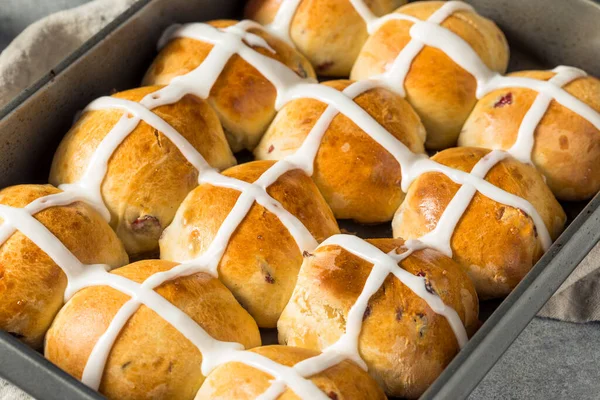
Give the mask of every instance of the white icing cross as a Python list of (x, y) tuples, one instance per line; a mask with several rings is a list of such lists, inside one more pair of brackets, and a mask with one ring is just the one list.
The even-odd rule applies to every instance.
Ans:
[[(434, 229), (417, 240), (427, 247), (433, 248), (452, 258), (451, 239), (453, 234), (458, 223), (477, 192), (477, 188), (472, 184), (464, 182), (458, 191), (444, 210)], [(498, 150), (494, 150), (479, 160), (472, 170), (471, 175), (480, 179), (484, 179), (488, 172), (500, 161), (508, 156), (508, 153)], [(552, 241), (549, 237), (542, 239), (545, 241)], [(410, 245), (413, 241), (406, 242)]]
[[(540, 92), (531, 106), (525, 115), (520, 125), (515, 142), (508, 151), (514, 157), (524, 163), (531, 163), (531, 157), (535, 141), (534, 133), (537, 127), (549, 108), (552, 97), (545, 93)], [(559, 66), (552, 71), (557, 74), (547, 82), (558, 87), (562, 87), (576, 79), (587, 76), (585, 72), (579, 69), (571, 67)]]

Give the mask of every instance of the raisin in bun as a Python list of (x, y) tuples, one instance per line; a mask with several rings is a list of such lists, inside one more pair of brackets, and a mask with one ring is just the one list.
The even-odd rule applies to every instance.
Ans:
[[(295, 240), (279, 217), (255, 202), (227, 242), (223, 244), (226, 248), (218, 267), (219, 277), (255, 319), (260, 327), (270, 328), (275, 327), (280, 314), (292, 293), (302, 261), (302, 255)], [(207, 250), (227, 216), (231, 213), (240, 193), (236, 190), (203, 183), (191, 192), (181, 205), (172, 224), (165, 230), (160, 241), (161, 258), (181, 262), (197, 258)], [(318, 242), (339, 232), (336, 220), (312, 180), (302, 170), (291, 170), (280, 177), (268, 188), (267, 193), (280, 203), (282, 207), (301, 221)], [(251, 183), (255, 182), (274, 162), (268, 161), (255, 161), (224, 170), (223, 175)]]
[[(141, 305), (124, 326), (117, 337), (110, 351), (99, 388), (100, 392), (110, 399), (133, 399), (160, 398), (193, 399), (204, 379), (201, 371), (202, 353), (174, 327), (148, 307)], [(129, 300), (129, 296), (107, 286), (95, 286), (78, 291), (58, 314), (46, 337), (45, 354), (48, 359), (76, 378), (81, 379), (88, 358), (97, 341), (106, 330), (120, 308)], [(197, 323), (211, 336), (221, 341), (238, 342), (249, 348), (261, 345), (260, 336), (255, 322), (219, 280), (205, 273), (197, 274), (168, 281), (155, 289), (158, 294), (180, 309)], [(140, 283), (153, 274), (171, 269), (178, 264), (159, 260), (147, 260), (137, 262), (115, 270), (111, 272)]]
[[(366, 25), (349, 0), (305, 0), (300, 2), (295, 11), (289, 27), (282, 34), (287, 34), (298, 50), (308, 58), (319, 76), (348, 77), (362, 46), (368, 38)], [(284, 2), (280, 0), (250, 0), (247, 4), (245, 12), (247, 17), (255, 20), (264, 25), (271, 24)], [(376, 16), (381, 16), (387, 14), (406, 2), (406, 0), (373, 0), (366, 4)]]
[[(346, 116), (340, 113), (333, 120), (324, 133), (314, 164), (313, 178), (337, 219), (351, 219), (364, 223), (376, 223), (390, 221), (405, 196), (400, 187), (401, 175), (400, 165), (392, 155)], [(311, 99), (298, 99), (287, 104), (278, 114), (254, 152), (258, 159), (280, 159), (296, 152), (328, 106), (324, 103)], [(355, 102), (366, 111), (395, 137), (415, 153), (423, 153), (424, 129), (418, 116), (407, 102), (398, 95), (384, 88), (375, 88), (361, 94), (355, 98)], [(351, 85), (352, 81), (340, 80), (326, 82), (322, 84), (341, 91)]]
[[(135, 258), (154, 253), (158, 250), (158, 239), (163, 230), (171, 221), (180, 203), (197, 184), (198, 171), (189, 163), (169, 138), (142, 120), (116, 149), (108, 161), (108, 168), (101, 186), (101, 192), (104, 202), (111, 214), (111, 225), (123, 242), (128, 253)], [(172, 126), (215, 168), (224, 169), (237, 163), (228, 145), (216, 114), (206, 102), (189, 94), (176, 103), (155, 108), (152, 112)], [(103, 140), (123, 115), (123, 111), (115, 109), (104, 109), (85, 112), (64, 138), (55, 154), (50, 174), (50, 182), (56, 185), (76, 182), (81, 179)], [(117, 93), (112, 97), (138, 102), (147, 95), (159, 89), (158, 87), (145, 87)]]
[[(459, 350), (459, 343), (449, 323), (444, 316), (435, 313), (426, 302), (395, 276), (390, 274), (379, 289), (369, 300), (364, 314), (358, 342), (358, 352), (368, 367), (369, 372), (389, 396), (415, 398), (421, 395), (443, 370)], [(335, 244), (320, 247), (306, 259), (300, 272), (296, 288), (278, 323), (279, 341), (283, 344), (321, 350), (334, 344), (347, 330), (346, 322), (349, 318), (349, 310), (357, 301), (373, 268), (373, 264)], [(466, 274), (456, 262), (434, 250), (426, 249), (415, 252), (400, 262), (399, 267), (414, 275), (425, 277), (431, 293), (437, 293), (446, 305), (453, 308), (464, 325), (467, 332), (474, 332), (478, 319), (478, 300), (474, 287)], [(402, 239), (376, 239), (367, 241), (386, 254), (394, 250), (398, 255), (406, 250)]]
[[(0, 329), (7, 331), (32, 347), (39, 349), (42, 345), (43, 338), (57, 312), (63, 305), (67, 280), (66, 276), (58, 265), (39, 247), (24, 234), (17, 230), (0, 245)], [(76, 202), (69, 205), (50, 207), (33, 215), (33, 217), (54, 235), (84, 264), (106, 264), (113, 268), (122, 266), (129, 261), (123, 246), (111, 228), (96, 211), (83, 202)], [(11, 207), (22, 208), (38, 198), (62, 192), (51, 185), (20, 185), (6, 188), (0, 191), (0, 204)]]
[[(544, 252), (540, 236), (532, 218), (522, 210), (495, 201), (477, 192), (454, 229), (450, 244), (453, 257), (467, 272), (474, 283), (480, 298), (485, 299), (505, 296), (515, 287), (541, 256)], [(409, 239), (419, 238), (435, 228), (442, 214), (461, 186), (439, 172), (430, 172), (419, 176), (410, 186), (405, 200), (397, 212), (393, 222), (394, 236)], [(566, 218), (564, 212), (539, 173), (533, 166), (522, 163), (511, 157), (499, 161), (487, 174), (485, 180), (502, 189), (526, 200), (537, 210), (552, 240), (556, 239), (564, 227)], [(485, 149), (464, 147), (450, 149), (437, 153), (432, 159), (443, 165), (467, 172), (490, 151)]]
[[(404, 82), (389, 82), (393, 85), (404, 86), (407, 99), (420, 116), (427, 131), (427, 140), (425, 144), (428, 149), (444, 149), (455, 144), (463, 124), (476, 102), (477, 81), (472, 75), (457, 64), (441, 50), (426, 45), (414, 58)], [(472, 47), (489, 69), (499, 73), (505, 73), (508, 64), (509, 52), (506, 40), (503, 34), (493, 22), (470, 10), (458, 10), (442, 22), (441, 26), (447, 28), (462, 38)], [(360, 80), (379, 75), (387, 71), (402, 50), (411, 40), (410, 30), (413, 23), (405, 20), (392, 20), (383, 24), (366, 42), (359, 55), (351, 73), (351, 79)], [(439, 1), (414, 2), (399, 8), (396, 12), (404, 14), (423, 20), (428, 18), (446, 2)]]
[[(247, 400), (256, 399), (272, 385), (273, 377), (266, 373), (245, 364), (237, 362), (230, 362), (218, 366), (205, 380), (197, 395), (195, 400)], [(385, 394), (373, 379), (357, 365), (350, 361), (344, 361), (308, 378), (331, 399), (344, 400), (386, 400)], [(318, 351), (295, 347), (274, 345), (255, 348), (250, 351), (268, 358), (284, 366), (291, 367), (300, 362), (318, 355)], [(288, 388), (277, 398), (281, 400), (299, 400), (303, 398)]]
[[(559, 200), (585, 200), (596, 194), (600, 189), (600, 131), (589, 121), (560, 104), (553, 99), (533, 133), (534, 144), (531, 154), (523, 154), (525, 161), (531, 160), (546, 178), (547, 183)], [(515, 145), (520, 127), (525, 125), (524, 118), (538, 96), (538, 92), (525, 88), (509, 88), (494, 90), (481, 98), (467, 120), (459, 138), (459, 146), (473, 146), (497, 149), (508, 149)], [(600, 80), (590, 76), (581, 76), (563, 86), (564, 90), (585, 103), (595, 111), (600, 113)], [(552, 71), (525, 71), (508, 74), (512, 77), (521, 77), (547, 81), (558, 74)]]
[[(257, 70), (235, 53), (228, 61), (211, 90), (207, 100), (219, 116), (229, 143), (234, 152), (246, 149), (253, 150), (275, 115), (276, 90), (272, 83)], [(151, 65), (143, 80), (143, 85), (166, 85), (174, 78), (192, 71), (204, 61), (214, 45), (187, 37), (175, 37), (168, 42)], [(283, 63), (301, 77), (315, 77), (314, 72), (309, 62), (291, 46), (260, 28), (251, 28), (246, 31), (265, 40), (270, 49), (257, 46), (251, 46), (255, 51)], [(237, 21), (225, 20), (211, 21), (207, 24), (220, 29), (234, 25)]]

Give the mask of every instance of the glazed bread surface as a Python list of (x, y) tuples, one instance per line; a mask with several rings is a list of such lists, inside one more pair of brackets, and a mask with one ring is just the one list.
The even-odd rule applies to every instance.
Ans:
[[(41, 349), (44, 336), (56, 314), (63, 305), (67, 278), (61, 269), (46, 253), (20, 231), (15, 231), (0, 247), (0, 329), (4, 330), (36, 349)], [(52, 207), (35, 214), (34, 218), (54, 235), (84, 264), (106, 264), (113, 268), (127, 264), (128, 258), (123, 246), (111, 228), (95, 210), (85, 203), (77, 202), (66, 206)], [(0, 204), (20, 208), (41, 197), (62, 192), (51, 185), (17, 185), (0, 190)]]
[[(99, 389), (108, 399), (147, 399), (154, 398), (192, 400), (204, 380), (201, 370), (202, 353), (174, 327), (145, 305), (141, 305), (120, 332), (110, 352)], [(96, 286), (81, 290), (62, 308), (47, 334), (45, 346), (45, 357), (76, 378), (81, 379), (85, 365), (94, 346), (121, 307), (129, 300), (129, 296), (107, 286)], [(177, 278), (161, 285), (155, 289), (157, 293), (184, 312), (197, 323), (212, 337), (222, 341), (237, 342), (248, 348), (259, 346), (262, 342), (255, 322), (219, 280), (205, 273), (198, 273), (190, 276)], [(111, 272), (139, 283), (156, 273), (169, 270), (178, 264), (160, 260), (144, 260), (117, 269)]]
[[(319, 76), (340, 77), (348, 77), (362, 46), (368, 38), (368, 34), (365, 22), (356, 11), (349, 0), (302, 0), (299, 5), (292, 19), (289, 31), (289, 35), (297, 49), (309, 59)], [(246, 5), (245, 13), (246, 17), (255, 20), (264, 25), (272, 23), (283, 2), (279, 0), (250, 0)], [(408, 1), (404, 0), (370, 0), (367, 5), (376, 16), (384, 16)]]
[[(441, 50), (426, 45), (412, 61), (404, 85), (406, 98), (420, 116), (427, 131), (427, 139), (425, 145), (428, 149), (438, 150), (454, 146), (462, 126), (476, 103), (477, 82), (473, 76), (457, 64)], [(454, 13), (440, 24), (467, 42), (491, 71), (505, 73), (508, 64), (509, 52), (507, 42), (503, 34), (493, 22), (471, 11), (461, 10)], [(393, 20), (385, 23), (369, 38), (362, 49), (352, 70), (351, 79), (362, 80), (382, 74), (390, 68), (400, 52), (411, 41), (410, 30), (413, 23), (405, 20)], [(446, 2), (439, 1), (424, 1), (408, 4), (399, 8), (396, 12), (426, 20)], [(401, 86), (402, 82), (392, 83)]]
[[(387, 149), (379, 144), (345, 115), (337, 114), (323, 135), (314, 163), (313, 179), (338, 219), (351, 219), (364, 223), (378, 223), (390, 221), (405, 196), (400, 187), (401, 171), (399, 163)], [(279, 112), (255, 151), (256, 159), (281, 159), (297, 152), (327, 107), (327, 105), (317, 100), (303, 98), (290, 102)], [(424, 153), (423, 142), (425, 138), (425, 131), (418, 116), (407, 102), (398, 95), (384, 88), (377, 88), (364, 92), (353, 100), (396, 138), (415, 153)], [(346, 89), (353, 82), (346, 80), (337, 80), (322, 83), (339, 91)]]
[[(453, 331), (444, 316), (434, 313), (425, 302), (394, 276), (390, 274), (376, 293), (370, 298), (363, 320), (358, 345), (359, 354), (366, 363), (371, 374), (388, 395), (405, 398), (418, 398), (436, 378), (459, 350), (459, 345)], [(356, 302), (372, 269), (372, 264), (336, 245), (329, 245), (317, 249), (314, 253), (305, 258), (295, 290), (278, 323), (279, 341), (283, 344), (319, 350), (323, 350), (334, 343), (345, 333), (349, 310)], [(473, 285), (461, 267), (451, 259), (434, 250), (426, 249), (415, 252), (400, 263), (400, 267), (412, 274), (425, 277), (431, 291), (438, 294), (445, 304), (457, 312), (468, 333), (474, 333), (478, 320), (478, 299)], [(386, 253), (396, 249), (397, 254), (404, 252), (402, 239), (374, 239), (367, 241)]]
[[(600, 190), (600, 132), (589, 121), (553, 100), (534, 132), (534, 145), (531, 157), (534, 164), (546, 178), (547, 183), (557, 198), (561, 200), (576, 201), (589, 199)], [(508, 149), (513, 146), (525, 116), (539, 94), (527, 88), (506, 88), (492, 91), (480, 99), (463, 127), (458, 142), (460, 146), (473, 146), (496, 149)], [(600, 113), (600, 80), (591, 76), (576, 79), (562, 87), (569, 93)], [(546, 81), (557, 75), (551, 71), (523, 71), (509, 74), (508, 76), (531, 78)]]
[[(295, 285), (298, 272), (302, 263), (302, 255), (294, 238), (276, 215), (271, 213), (255, 202), (229, 239), (218, 267), (219, 278), (233, 293), (238, 300), (255, 319), (260, 327), (274, 328), (281, 312), (287, 303)], [(189, 194), (179, 209), (172, 224), (166, 229), (160, 241), (161, 259), (185, 261), (197, 258), (206, 251), (226, 218), (231, 212), (241, 192), (232, 189), (201, 184)], [(291, 170), (283, 175), (267, 188), (267, 193), (280, 203), (285, 209), (301, 221), (308, 230), (319, 242), (339, 232), (336, 220), (312, 180), (302, 170)], [(255, 161), (231, 168), (223, 172), (225, 176), (251, 183), (275, 163), (271, 161)]]
[[(207, 101), (213, 107), (220, 119), (231, 148), (235, 152), (245, 149), (253, 150), (275, 115), (276, 88), (259, 71), (235, 53), (228, 61), (211, 90)], [(212, 50), (214, 45), (186, 37), (176, 37), (171, 40), (160, 52), (148, 70), (143, 80), (143, 85), (166, 85), (174, 78), (190, 72), (200, 65)], [(272, 50), (256, 46), (251, 46), (256, 52), (281, 62), (301, 77), (315, 77), (314, 71), (309, 61), (291, 46), (262, 29), (252, 28), (247, 31), (265, 40)], [(216, 28), (225, 28), (234, 25), (238, 21), (226, 20), (218, 20), (207, 23)]]
[[(197, 186), (198, 171), (191, 165), (172, 142), (161, 132), (142, 121), (123, 141), (109, 159), (106, 173), (101, 186), (102, 199), (111, 213), (111, 225), (124, 244), (127, 251), (134, 259), (157, 255), (159, 238), (163, 230), (172, 220), (178, 207), (190, 190)], [(176, 103), (155, 108), (152, 112), (176, 129), (214, 168), (221, 169), (234, 165), (236, 161), (227, 143), (217, 116), (208, 103), (192, 95), (187, 95)], [(77, 182), (84, 174), (100, 144), (123, 115), (123, 111), (116, 109), (104, 109), (85, 112), (63, 139), (54, 157), (49, 180), (54, 185)], [(143, 97), (156, 91), (160, 87), (145, 87), (117, 93), (113, 97), (139, 102)]]
[[(215, 369), (204, 382), (197, 395), (195, 400), (250, 400), (255, 399), (262, 394), (271, 386), (273, 377), (266, 373), (245, 364), (234, 362), (228, 362)], [(386, 396), (373, 379), (357, 365), (350, 361), (346, 360), (308, 378), (331, 399), (342, 400), (385, 400)], [(255, 348), (250, 351), (268, 358), (284, 366), (291, 367), (300, 362), (318, 355), (318, 351), (295, 347), (274, 345)], [(278, 400), (299, 400), (302, 398), (288, 388), (278, 397)]]
[[(523, 211), (497, 202), (477, 192), (456, 226), (450, 243), (454, 259), (463, 266), (474, 283), (480, 298), (485, 299), (505, 296), (519, 283), (544, 252), (538, 233), (532, 218)], [(441, 173), (431, 172), (420, 176), (410, 186), (405, 200), (396, 213), (393, 223), (394, 236), (409, 239), (419, 238), (435, 228), (442, 214), (458, 191), (460, 186)], [(529, 201), (541, 217), (553, 241), (562, 232), (566, 219), (565, 213), (535, 168), (509, 157), (496, 164), (485, 177), (486, 181), (506, 191)], [(483, 157), (491, 151), (485, 149), (464, 147), (448, 149), (437, 154), (431, 158), (444, 165), (467, 172)]]

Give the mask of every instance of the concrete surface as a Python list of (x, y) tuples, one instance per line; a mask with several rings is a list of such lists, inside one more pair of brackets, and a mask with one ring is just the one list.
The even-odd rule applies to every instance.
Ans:
[(500, 400), (517, 399), (575, 399), (579, 400), (600, 399), (600, 323), (576, 324), (539, 318), (535, 318), (509, 349), (472, 394), (470, 399)]

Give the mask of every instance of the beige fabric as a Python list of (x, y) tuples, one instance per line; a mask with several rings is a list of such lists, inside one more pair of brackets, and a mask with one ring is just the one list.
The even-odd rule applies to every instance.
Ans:
[(573, 322), (577, 322), (581, 323), (595, 321), (600, 321), (600, 245), (598, 243), (547, 303), (538, 315), (544, 317)]
[(121, 13), (136, 0), (96, 0), (76, 8), (53, 14), (31, 25), (20, 34), (0, 55), (0, 108), (23, 90), (32, 84), (76, 49), (86, 40)]

